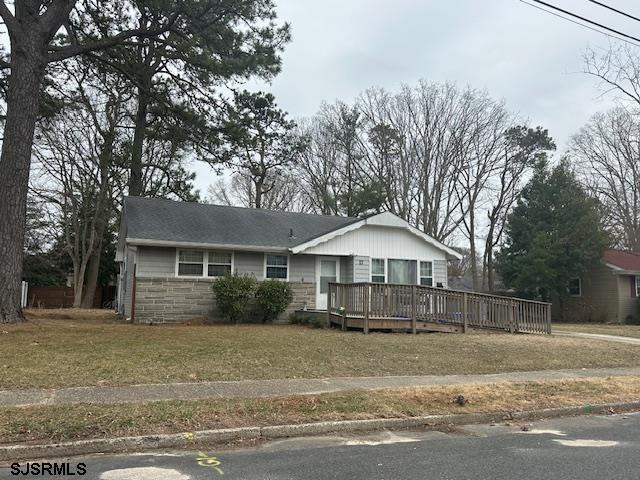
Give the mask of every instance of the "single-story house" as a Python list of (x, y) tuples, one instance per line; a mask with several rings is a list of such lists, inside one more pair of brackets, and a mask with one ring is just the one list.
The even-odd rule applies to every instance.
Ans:
[(613, 249), (604, 251), (602, 259), (580, 278), (573, 279), (568, 286), (568, 297), (553, 302), (552, 315), (553, 320), (585, 322), (600, 322), (623, 323), (638, 318), (638, 303), (640, 295), (640, 253)]
[(447, 260), (461, 258), (459, 253), (432, 238), (395, 215), (387, 212), (360, 218), (306, 214), (135, 197), (127, 197), (124, 202), (116, 258), (119, 265), (117, 311), (136, 322), (147, 323), (181, 322), (198, 318), (216, 319), (215, 299), (210, 284), (217, 277), (231, 273), (254, 275), (257, 280), (276, 279), (289, 282), (295, 295), (290, 309), (326, 310), (328, 282), (369, 282), (413, 284), (447, 287)]

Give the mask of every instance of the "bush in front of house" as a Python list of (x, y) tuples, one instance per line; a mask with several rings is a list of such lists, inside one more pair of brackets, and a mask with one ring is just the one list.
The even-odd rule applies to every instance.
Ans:
[(292, 313), (289, 318), (290, 323), (298, 325), (307, 326), (313, 328), (322, 329), (326, 328), (326, 319), (321, 318), (316, 315), (308, 315)]
[(233, 322), (238, 323), (246, 318), (247, 313), (251, 300), (255, 295), (257, 284), (255, 277), (247, 275), (240, 275), (236, 274), (223, 276), (217, 279), (213, 282), (212, 288), (215, 294), (217, 307), (223, 317)]
[(285, 311), (292, 301), (293, 297), (292, 289), (289, 283), (276, 280), (264, 280), (257, 288), (255, 295), (258, 305), (263, 315), (263, 321), (272, 321)]

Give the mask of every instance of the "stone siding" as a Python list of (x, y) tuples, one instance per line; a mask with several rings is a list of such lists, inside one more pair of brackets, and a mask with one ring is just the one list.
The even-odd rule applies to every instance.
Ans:
[(314, 309), (315, 307), (316, 284), (309, 282), (301, 283), (303, 282), (293, 282), (289, 284), (292, 286), (293, 298), (292, 302), (286, 311), (280, 316), (279, 320), (284, 321), (288, 321), (288, 316), (296, 310), (307, 309)]
[(211, 287), (213, 279), (157, 278), (137, 278), (135, 296), (135, 315), (134, 322), (139, 323), (178, 323), (200, 319), (214, 320), (217, 314), (215, 303), (215, 297)]
[[(170, 277), (172, 278), (136, 278), (135, 307), (135, 315), (134, 322), (139, 323), (180, 323), (205, 319), (211, 322), (222, 321), (216, 308), (215, 296), (211, 288), (213, 280), (208, 278), (199, 279)], [(308, 308), (313, 308), (315, 303), (315, 284), (295, 282), (291, 284), (293, 292), (293, 300), (287, 311), (280, 316), (279, 321), (287, 321), (290, 313), (297, 309)]]

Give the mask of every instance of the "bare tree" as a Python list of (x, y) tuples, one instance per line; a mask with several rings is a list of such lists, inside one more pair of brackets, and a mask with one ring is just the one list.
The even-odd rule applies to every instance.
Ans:
[[(279, 175), (274, 181), (268, 180), (273, 186), (261, 199), (261, 208), (272, 210), (276, 210), (296, 212), (308, 212), (312, 211), (305, 197), (301, 195), (299, 182), (296, 176), (287, 173)], [(220, 178), (208, 188), (207, 202), (215, 204), (238, 206), (249, 208), (255, 208), (255, 184), (251, 178), (240, 173), (232, 174), (231, 179)]]
[(116, 168), (118, 147), (122, 136), (120, 128), (127, 115), (126, 105), (129, 99), (125, 91), (118, 87), (118, 83), (107, 75), (97, 73), (75, 61), (62, 66), (66, 80), (56, 92), (67, 105), (58, 116), (42, 121), (37, 130), (35, 154), (37, 175), (34, 190), (51, 205), (56, 208), (66, 250), (73, 264), (74, 307), (91, 307), (97, 281), (103, 238), (114, 207), (113, 198), (119, 196), (121, 185), (118, 180), (122, 175), (122, 169)]
[(533, 129), (523, 126), (518, 126), (508, 129), (504, 134), (503, 151), (499, 156), (494, 173), (486, 185), (489, 198), (487, 213), (488, 226), (485, 238), (483, 261), (483, 283), (482, 288), (491, 291), (495, 289), (494, 249), (499, 245), (507, 217), (519, 196), (528, 172), (539, 161), (546, 159), (547, 152), (555, 149), (555, 144), (548, 134), (547, 130), (540, 127)]
[(328, 215), (334, 215), (338, 214), (337, 198), (340, 192), (339, 159), (340, 154), (329, 130), (326, 125), (327, 119), (321, 113), (313, 118), (299, 122), (296, 133), (303, 146), (298, 154), (294, 169), (295, 173), (301, 182), (301, 195), (305, 198), (305, 202), (313, 212)]
[(595, 115), (585, 127), (572, 139), (571, 148), (577, 170), (585, 186), (599, 199), (604, 211), (605, 225), (615, 243), (620, 247), (640, 251), (640, 120), (636, 109), (630, 110), (619, 106), (607, 112)]
[(601, 87), (604, 94), (613, 93), (622, 103), (630, 103), (640, 108), (640, 55), (637, 48), (626, 44), (617, 45), (611, 44), (608, 50), (597, 51), (589, 48), (583, 55), (585, 73), (596, 78)]
[(512, 119), (502, 104), (492, 101), (486, 93), (467, 90), (463, 97), (460, 134), (458, 141), (461, 157), (457, 178), (456, 191), (462, 216), (461, 226), (469, 241), (470, 266), (474, 291), (479, 290), (483, 283), (479, 274), (477, 244), (479, 233), (478, 214), (483, 205), (488, 199), (487, 184), (497, 172), (503, 149), (503, 132), (510, 126)]

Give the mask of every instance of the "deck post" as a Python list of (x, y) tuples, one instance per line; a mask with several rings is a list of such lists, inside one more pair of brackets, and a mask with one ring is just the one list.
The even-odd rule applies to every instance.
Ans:
[(509, 331), (512, 335), (514, 333), (514, 329), (515, 313), (516, 306), (515, 302), (511, 301), (509, 307)]
[(332, 300), (332, 290), (334, 289), (334, 285), (331, 283), (329, 283), (328, 286), (327, 310), (327, 328), (331, 328), (331, 320)]
[(369, 334), (369, 313), (370, 307), (369, 303), (370, 295), (370, 284), (366, 283), (364, 286), (364, 292), (363, 299), (364, 303), (363, 308), (364, 312), (363, 329), (364, 334)]
[(547, 335), (552, 333), (551, 328), (551, 303), (547, 303), (546, 308), (546, 331)]
[(340, 298), (341, 296), (340, 307), (342, 310), (341, 328), (344, 332), (346, 329), (346, 321), (347, 309), (345, 305), (347, 297), (346, 292), (346, 286), (342, 285), (340, 289), (341, 293)]
[(416, 316), (417, 308), (416, 301), (417, 303), (417, 286), (412, 284), (411, 297), (411, 320), (412, 334), (416, 335), (417, 331), (417, 320)]
[(462, 308), (463, 324), (463, 333), (467, 333), (468, 325), (468, 296), (467, 292), (463, 292), (463, 304)]

